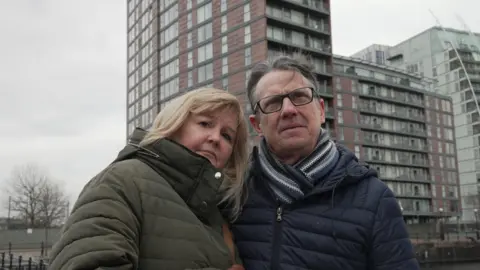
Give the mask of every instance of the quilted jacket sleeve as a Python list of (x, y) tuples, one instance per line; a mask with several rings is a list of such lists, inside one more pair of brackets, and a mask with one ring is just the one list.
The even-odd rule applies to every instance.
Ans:
[(141, 201), (132, 176), (118, 166), (112, 165), (88, 184), (81, 193), (65, 226), (61, 237), (52, 250), (51, 254), (49, 270), (105, 269), (115, 269), (124, 270), (137, 269), (138, 261), (138, 246), (140, 234), (141, 223), (139, 219), (141, 211)]
[(413, 270), (420, 269), (419, 265), (416, 259), (412, 244), (411, 244), (407, 230), (400, 207), (397, 202), (392, 191), (386, 188), (379, 200), (378, 207), (375, 218), (373, 229), (373, 240), (369, 254), (369, 260), (372, 266), (368, 269), (383, 270), (391, 270), (395, 269), (402, 270)]

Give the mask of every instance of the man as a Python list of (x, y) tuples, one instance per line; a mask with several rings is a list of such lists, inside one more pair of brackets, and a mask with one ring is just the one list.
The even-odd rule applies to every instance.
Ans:
[(292, 57), (282, 56), (270, 63), (260, 63), (253, 68), (247, 87), (248, 95), (254, 114), (250, 116), (251, 125), (262, 137), (260, 145), (254, 148), (247, 183), (248, 187), (247, 198), (241, 214), (231, 226), (245, 269), (251, 270), (270, 269), (278, 270), (291, 269), (360, 270), (366, 269), (383, 270), (403, 269), (414, 270), (419, 269), (399, 206), (391, 190), (377, 176), (377, 172), (365, 165), (360, 165), (354, 154), (343, 146), (335, 144), (321, 125), (325, 120), (324, 102), (317, 94), (319, 85), (308, 62), (300, 55)]

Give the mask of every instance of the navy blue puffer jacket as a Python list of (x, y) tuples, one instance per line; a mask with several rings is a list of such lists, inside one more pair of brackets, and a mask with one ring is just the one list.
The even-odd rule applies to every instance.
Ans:
[(251, 175), (248, 181), (248, 198), (240, 216), (232, 226), (232, 231), (246, 270), (259, 270), (263, 269), (282, 270), (320, 269), (325, 270), (392, 270), (397, 269), (414, 270), (419, 269), (400, 209), (392, 192), (377, 176), (376, 172), (365, 165), (360, 165), (353, 153), (341, 145), (337, 145), (341, 157), (332, 172), (322, 185), (315, 189), (302, 200), (289, 205), (279, 204), (257, 168), (256, 148), (253, 153)]

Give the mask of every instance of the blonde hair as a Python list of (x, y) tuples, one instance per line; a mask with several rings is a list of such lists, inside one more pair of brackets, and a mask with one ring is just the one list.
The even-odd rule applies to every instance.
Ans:
[(243, 110), (239, 100), (233, 95), (223, 90), (211, 88), (201, 88), (184, 94), (171, 101), (156, 117), (151, 128), (140, 144), (147, 145), (163, 138), (169, 138), (178, 131), (192, 114), (194, 115), (214, 112), (225, 109), (232, 109), (236, 111), (238, 120), (236, 134), (232, 154), (223, 171), (225, 178), (222, 184), (221, 190), (224, 195), (219, 203), (227, 202), (232, 207), (231, 216), (234, 219), (239, 215), (242, 205), (242, 201), (244, 189), (244, 177), (247, 166), (247, 158), (248, 160), (247, 147), (248, 133)]

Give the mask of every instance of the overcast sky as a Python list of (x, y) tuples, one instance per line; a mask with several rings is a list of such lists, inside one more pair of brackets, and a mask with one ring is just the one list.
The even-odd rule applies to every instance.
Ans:
[[(8, 178), (13, 166), (33, 162), (49, 170), (51, 175), (62, 182), (74, 201), (84, 184), (112, 161), (125, 142), (126, 56), (126, 1), (116, 0), (85, 0), (79, 1), (55, 0), (14, 0), (0, 3), (0, 109), (0, 184)], [(373, 43), (393, 45), (434, 25), (435, 21), (427, 9), (432, 9), (445, 26), (458, 28), (462, 25), (456, 20), (455, 13), (460, 14), (473, 31), (480, 32), (480, 0), (332, 0), (333, 49), (335, 54), (350, 55)]]

